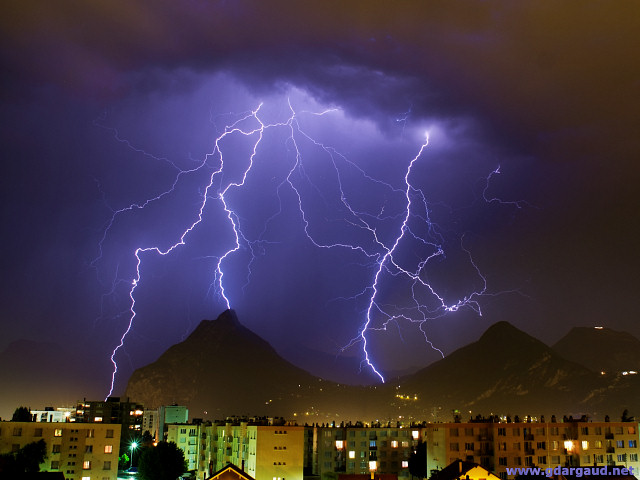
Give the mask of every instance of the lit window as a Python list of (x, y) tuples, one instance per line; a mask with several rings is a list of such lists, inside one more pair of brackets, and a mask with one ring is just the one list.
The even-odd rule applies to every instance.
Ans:
[(350, 459), (354, 459), (355, 457), (355, 451), (351, 450), (353, 451), (349, 451), (348, 456)]
[(393, 448), (397, 448), (398, 446), (398, 441), (396, 440), (392, 440), (391, 443), (391, 447)]
[(564, 447), (567, 451), (568, 452), (572, 452), (574, 446), (572, 441), (570, 440), (565, 440), (564, 443)]
[(369, 461), (369, 470), (371, 471), (375, 471), (377, 468), (377, 462), (375, 461)]
[(419, 438), (419, 431), (415, 430), (413, 431), (412, 432), (412, 436), (414, 440), (418, 440)]
[(335, 445), (336, 443), (336, 449), (341, 450), (344, 448), (344, 441), (342, 440), (336, 440)]
[(402, 468), (408, 468), (409, 464), (408, 465), (408, 460), (403, 460), (402, 463)]
[(54, 434), (55, 437), (61, 437), (62, 435), (62, 429), (55, 429)]
[(113, 446), (111, 445), (105, 445), (104, 449), (104, 453), (108, 454), (112, 453), (113, 449)]
[(83, 463), (83, 469), (87, 470), (91, 468), (91, 461), (89, 460), (85, 460)]
[[(81, 480), (90, 480), (90, 477), (88, 476), (83, 476)], [(69, 471), (66, 472), (69, 473)]]
[(94, 422), (101, 422), (103, 421), (103, 417), (99, 416), (95, 416), (97, 417), (94, 417)]
[(581, 442), (582, 450), (588, 450), (589, 446), (589, 442), (586, 440), (584, 440)]

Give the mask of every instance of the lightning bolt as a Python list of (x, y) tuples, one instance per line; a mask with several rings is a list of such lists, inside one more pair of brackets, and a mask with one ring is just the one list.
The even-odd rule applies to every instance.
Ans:
[[(325, 116), (335, 113), (338, 109), (327, 109), (319, 112), (297, 111), (288, 100), (288, 117), (280, 122), (266, 123), (261, 114), (262, 104), (225, 127), (215, 140), (211, 151), (191, 169), (182, 169), (168, 159), (150, 154), (121, 137), (116, 129), (98, 125), (111, 131), (117, 141), (155, 161), (167, 163), (177, 171), (168, 187), (150, 198), (117, 209), (111, 208), (111, 214), (105, 225), (98, 247), (99, 255), (91, 262), (94, 266), (102, 257), (103, 245), (119, 217), (135, 210), (143, 210), (172, 194), (181, 180), (188, 175), (205, 174), (199, 202), (193, 218), (170, 246), (139, 246), (133, 252), (135, 267), (128, 292), (129, 304), (127, 326), (109, 357), (113, 367), (108, 397), (112, 394), (118, 370), (116, 356), (123, 347), (136, 319), (136, 291), (143, 278), (143, 260), (147, 255), (167, 256), (187, 242), (189, 236), (203, 221), (206, 208), (221, 208), (233, 237), (232, 243), (222, 254), (210, 256), (215, 260), (211, 290), (215, 291), (227, 309), (232, 306), (225, 284), (225, 262), (243, 247), (250, 252), (245, 287), (249, 280), (257, 248), (263, 255), (270, 240), (265, 237), (269, 226), (283, 211), (283, 193), (286, 189), (294, 195), (303, 233), (315, 248), (348, 250), (362, 257), (365, 265), (372, 270), (371, 282), (350, 299), (367, 298), (367, 305), (358, 334), (343, 349), (362, 343), (363, 361), (384, 383), (384, 376), (375, 365), (368, 347), (368, 334), (373, 331), (384, 331), (390, 323), (401, 319), (416, 324), (430, 347), (444, 355), (428, 338), (425, 328), (426, 322), (466, 307), (482, 314), (478, 298), (486, 293), (488, 283), (461, 240), (461, 245), (481, 282), (482, 287), (449, 304), (429, 281), (427, 268), (431, 261), (445, 256), (442, 237), (436, 224), (431, 221), (429, 203), (424, 192), (412, 184), (412, 175), (415, 164), (423, 159), (429, 142), (428, 133), (413, 157), (407, 160), (402, 185), (395, 185), (376, 178), (334, 148), (314, 139), (302, 129), (299, 120), (301, 115)], [(286, 129), (286, 146), (290, 152), (290, 166), (275, 188), (278, 204), (276, 211), (266, 219), (261, 233), (254, 239), (244, 233), (241, 217), (233, 208), (229, 199), (229, 192), (243, 189), (256, 161), (260, 147), (268, 130)], [(343, 214), (341, 221), (349, 228), (362, 232), (368, 240), (358, 242), (322, 240), (307, 209), (303, 185), (308, 186), (324, 198), (322, 191), (305, 170), (306, 160), (301, 147), (303, 143), (311, 145), (330, 163)], [(402, 198), (402, 208), (397, 211), (383, 204), (377, 213), (357, 208), (345, 186), (344, 169), (356, 174), (366, 181), (385, 190), (389, 196)], [(223, 145), (226, 138), (242, 136), (250, 140), (251, 150), (246, 165), (236, 180), (230, 180)], [(384, 284), (388, 280), (409, 282), (411, 306), (403, 307), (385, 302), (383, 296), (388, 290)], [(423, 252), (418, 261), (411, 263), (401, 257), (407, 248)], [(499, 169), (489, 175), (483, 195), (487, 203), (486, 193), (491, 175), (499, 173)], [(397, 223), (394, 234), (388, 224)]]

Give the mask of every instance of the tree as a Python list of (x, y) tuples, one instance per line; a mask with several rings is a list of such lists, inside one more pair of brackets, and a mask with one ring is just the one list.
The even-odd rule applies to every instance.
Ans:
[(621, 416), (621, 421), (624, 422), (632, 422), (634, 421), (634, 417), (633, 416), (629, 416), (629, 412), (628, 409), (624, 409), (624, 410)]
[(12, 421), (17, 422), (30, 422), (32, 421), (32, 417), (29, 408), (22, 406), (21, 406), (17, 408), (16, 409), (13, 414)]
[(41, 439), (37, 442), (33, 442), (26, 445), (14, 453), (9, 453), (0, 455), (0, 478), (11, 478), (26, 473), (38, 472), (40, 464), (45, 461), (47, 448), (45, 441)]
[(140, 457), (138, 464), (138, 475), (141, 480), (174, 480), (187, 470), (187, 465), (185, 460), (183, 451), (179, 449), (174, 442), (167, 442), (161, 441), (154, 447), (149, 447), (144, 449)]
[(153, 443), (154, 439), (149, 431), (150, 430), (145, 430), (145, 431), (142, 436), (142, 444), (145, 446), (149, 446)]
[(119, 468), (121, 469), (125, 469), (129, 466), (130, 458), (127, 454), (128, 453), (123, 453), (119, 458)]
[(418, 443), (415, 450), (411, 455), (408, 462), (409, 471), (411, 475), (420, 478), (427, 478), (427, 444), (420, 439)]

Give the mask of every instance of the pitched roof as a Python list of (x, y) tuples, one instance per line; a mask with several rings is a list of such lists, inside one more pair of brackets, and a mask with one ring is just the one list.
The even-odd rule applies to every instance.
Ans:
[(437, 480), (456, 480), (460, 478), (464, 478), (469, 471), (475, 468), (480, 468), (487, 471), (487, 478), (496, 476), (494, 475), (483, 467), (476, 463), (457, 460), (438, 472), (436, 475)]
[(229, 463), (224, 467), (205, 480), (255, 480), (255, 479), (239, 468), (234, 465)]

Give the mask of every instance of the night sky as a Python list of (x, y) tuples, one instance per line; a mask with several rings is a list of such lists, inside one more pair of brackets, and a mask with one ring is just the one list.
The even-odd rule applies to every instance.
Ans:
[[(123, 390), (131, 370), (155, 360), (167, 347), (185, 338), (202, 319), (214, 319), (227, 308), (216, 272), (221, 256), (237, 246), (225, 203), (241, 233), (238, 248), (222, 261), (224, 293), (242, 323), (282, 351), (310, 349), (335, 354), (361, 334), (378, 270), (377, 295), (369, 327), (387, 329), (365, 331), (372, 363), (383, 373), (430, 363), (475, 338), (491, 324), (503, 319), (550, 344), (576, 325), (603, 325), (640, 336), (638, 317), (640, 126), (640, 4), (636, 2), (522, 2), (152, 1), (4, 2), (1, 8), (2, 114), (2, 267), (0, 351), (19, 338), (56, 342), (94, 362), (105, 396), (111, 381), (110, 355), (131, 322), (129, 293), (136, 277), (136, 248), (168, 250), (194, 222), (199, 221), (169, 255), (141, 251), (140, 276), (134, 293), (136, 316), (117, 356), (116, 394)], [(341, 354), (364, 358), (362, 340)], [(406, 230), (388, 259), (406, 217)], [(452, 313), (443, 308), (466, 300)], [(417, 280), (402, 272), (419, 272)]]

